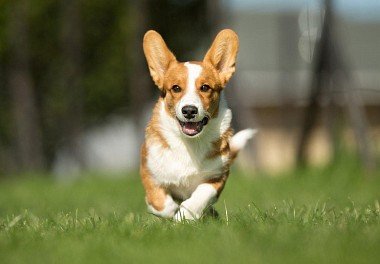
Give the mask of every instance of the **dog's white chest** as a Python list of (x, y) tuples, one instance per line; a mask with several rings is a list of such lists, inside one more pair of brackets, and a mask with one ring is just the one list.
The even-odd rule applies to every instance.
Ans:
[(229, 158), (226, 156), (217, 157), (213, 159), (208, 159), (207, 156), (211, 149), (211, 143), (201, 142), (190, 146), (184, 142), (178, 141), (177, 144), (171, 144), (170, 148), (164, 148), (159, 143), (148, 147), (148, 166), (156, 182), (163, 185), (169, 186), (174, 189), (181, 189), (177, 192), (191, 193), (196, 187), (198, 185), (208, 179), (218, 176), (222, 173), (224, 166)]

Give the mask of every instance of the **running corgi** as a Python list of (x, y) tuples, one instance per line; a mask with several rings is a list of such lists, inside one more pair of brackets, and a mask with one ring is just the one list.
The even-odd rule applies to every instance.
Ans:
[(235, 65), (239, 44), (238, 37), (235, 32), (227, 28), (219, 33), (202, 61), (178, 62), (173, 54), (168, 48), (160, 34), (152, 30), (148, 31), (144, 36), (143, 45), (144, 52), (152, 79), (162, 94), (154, 107), (151, 119), (146, 128), (145, 140), (141, 150), (141, 162), (140, 171), (142, 182), (146, 192), (146, 203), (150, 212), (160, 217), (171, 218), (178, 221), (199, 219), (208, 208), (216, 201), (223, 189), (229, 174), (230, 167), (237, 154), (254, 134), (254, 130), (248, 129), (239, 132), (234, 135), (231, 125), (232, 114), (226, 103), (223, 89), (235, 71)]

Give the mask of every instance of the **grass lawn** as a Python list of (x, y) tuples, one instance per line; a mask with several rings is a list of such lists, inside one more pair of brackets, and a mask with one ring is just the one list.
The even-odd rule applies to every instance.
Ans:
[(220, 214), (220, 219), (207, 218), (198, 222), (180, 223), (159, 219), (146, 213), (142, 188), (137, 174), (122, 178), (108, 180), (91, 174), (74, 183), (57, 183), (47, 177), (24, 176), (16, 180), (5, 180), (0, 182), (0, 263), (190, 263), (380, 263), (380, 173), (376, 173), (366, 180), (355, 162), (346, 161), (328, 168), (310, 169), (285, 174), (275, 178), (256, 173), (255, 177), (247, 173), (233, 171), (216, 207)]

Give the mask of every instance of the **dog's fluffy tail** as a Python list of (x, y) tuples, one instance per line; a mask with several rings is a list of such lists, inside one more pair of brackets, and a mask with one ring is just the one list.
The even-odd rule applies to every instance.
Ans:
[(234, 135), (231, 139), (229, 143), (230, 147), (230, 157), (232, 160), (235, 159), (241, 149), (243, 149), (249, 139), (250, 139), (256, 134), (257, 130), (253, 129), (245, 129), (241, 131), (240, 131)]

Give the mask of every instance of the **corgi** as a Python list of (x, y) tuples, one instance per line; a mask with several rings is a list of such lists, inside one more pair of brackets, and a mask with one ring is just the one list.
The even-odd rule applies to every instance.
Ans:
[(249, 129), (241, 131), (234, 135), (231, 125), (232, 113), (227, 105), (223, 90), (235, 71), (235, 65), (239, 44), (238, 35), (228, 28), (219, 32), (202, 61), (179, 62), (169, 49), (160, 34), (152, 30), (147, 31), (143, 40), (143, 48), (150, 74), (155, 84), (160, 90), (160, 97), (154, 107), (152, 116), (146, 128), (145, 139), (141, 149), (141, 155), (140, 174), (146, 195), (145, 199), (149, 212), (157, 216), (177, 220), (195, 220), (201, 218), (211, 205), (216, 202), (222, 191), (229, 175), (230, 166), (240, 150), (245, 146), (247, 141), (253, 136), (255, 130)]

